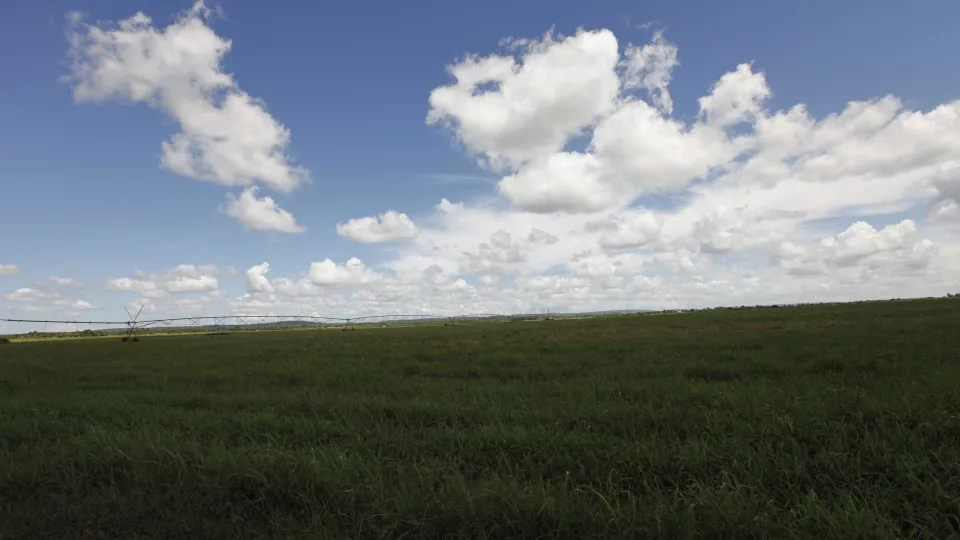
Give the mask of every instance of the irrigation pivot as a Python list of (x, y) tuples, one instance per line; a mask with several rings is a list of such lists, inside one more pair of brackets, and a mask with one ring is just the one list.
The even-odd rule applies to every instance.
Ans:
[[(511, 316), (500, 313), (489, 313), (446, 315), (435, 315), (422, 313), (369, 315), (345, 317), (344, 316), (259, 314), (198, 315), (150, 319), (140, 319), (146, 306), (142, 304), (136, 313), (125, 306), (127, 320), (82, 320), (24, 319), (0, 318), (0, 323), (33, 324), (71, 326), (113, 327), (117, 330), (104, 330), (101, 335), (119, 336), (122, 341), (139, 341), (139, 337), (163, 328), (171, 330), (194, 328), (212, 328), (213, 333), (222, 333), (233, 327), (246, 330), (258, 329), (312, 326), (321, 327), (336, 327), (346, 330), (356, 330), (362, 327), (385, 326), (392, 324), (413, 322), (432, 323), (447, 326), (472, 320), (507, 321), (528, 319), (533, 320), (543, 315)], [(64, 337), (75, 331), (59, 330), (56, 337)]]
[(137, 321), (144, 307), (142, 304), (136, 315), (132, 316), (129, 310), (126, 306), (124, 308), (128, 316), (128, 320), (126, 323), (128, 329), (127, 331), (127, 335), (120, 339), (124, 342), (130, 341), (139, 342), (139, 337), (137, 332), (138, 328)]

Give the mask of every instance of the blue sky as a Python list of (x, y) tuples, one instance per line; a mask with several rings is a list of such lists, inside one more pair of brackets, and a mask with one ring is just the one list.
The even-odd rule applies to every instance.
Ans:
[[(848, 102), (894, 96), (900, 101), (893, 115), (930, 111), (960, 98), (960, 70), (956, 69), (960, 7), (956, 2), (697, 2), (347, 3), (221, 0), (190, 16), (188, 1), (75, 1), (11, 2), (0, 21), (1, 70), (0, 109), (0, 263), (8, 268), (0, 279), (0, 317), (32, 313), (56, 316), (81, 299), (91, 305), (90, 318), (112, 318), (150, 286), (122, 290), (107, 280), (147, 273), (141, 281), (161, 282), (179, 265), (215, 265), (181, 274), (216, 278), (216, 287), (150, 294), (155, 314), (170, 313), (176, 301), (207, 313), (237, 310), (314, 311), (400, 309), (375, 301), (399, 286), (408, 305), (423, 310), (489, 308), (708, 305), (843, 294), (862, 297), (950, 292), (956, 244), (954, 167), (960, 157), (947, 141), (938, 155), (918, 157), (910, 172), (893, 179), (895, 165), (880, 159), (866, 175), (878, 178), (878, 195), (853, 212), (850, 204), (764, 207), (719, 191), (748, 183), (743, 165), (770, 147), (752, 147), (739, 154), (703, 157), (708, 176), (694, 172), (661, 185), (654, 164), (614, 165), (598, 150), (603, 165), (596, 204), (557, 203), (536, 186), (540, 177), (586, 201), (589, 179), (554, 180), (582, 169), (565, 162), (561, 172), (546, 165), (550, 153), (525, 153), (509, 166), (480, 168), (476, 161), (518, 145), (515, 135), (476, 128), (499, 142), (470, 144), (469, 104), (445, 109), (430, 102), (431, 91), (454, 83), (448, 69), (468, 56), (513, 55), (521, 66), (532, 51), (502, 49), (502, 38), (540, 39), (552, 28), (554, 45), (583, 31), (609, 30), (617, 38), (616, 60), (626, 62), (628, 45), (649, 45), (658, 31), (679, 62), (666, 68), (673, 109), (659, 113), (691, 130), (705, 117), (698, 98), (709, 95), (722, 76), (746, 62), (770, 92), (745, 98), (761, 105), (745, 119), (710, 132), (718, 137), (755, 133), (760, 119), (804, 103), (813, 122), (845, 109)], [(119, 95), (78, 101), (68, 39), (100, 26), (108, 32), (140, 11), (153, 20), (145, 27), (161, 31), (190, 17), (230, 45), (217, 72), (233, 75), (235, 91), (251, 95), (291, 135), (282, 155), (309, 172), (309, 181), (285, 194), (254, 177), (258, 197), (269, 196), (305, 230), (298, 233), (246, 229), (222, 210), (228, 193), (236, 195), (247, 186), (194, 178), (162, 166), (162, 144), (181, 128), (165, 109)], [(390, 210), (405, 214), (417, 231), (371, 244), (337, 233), (337, 224)], [(595, 131), (623, 105), (585, 104), (598, 114), (554, 129), (567, 129), (562, 150), (585, 156)], [(356, 256), (375, 277), (324, 280), (309, 272), (310, 264), (328, 259), (341, 268)], [(857, 260), (823, 252), (822, 239), (840, 236), (856, 221), (868, 222), (874, 232), (849, 240)], [(911, 132), (917, 148), (938, 147), (959, 125), (940, 118), (934, 127)], [(304, 283), (300, 290), (284, 293), (269, 283), (258, 290), (246, 270), (268, 260), (270, 278)], [(656, 240), (614, 242), (602, 234), (638, 235), (639, 211), (648, 212)], [(537, 223), (559, 239), (542, 249), (515, 245)], [(719, 215), (727, 215), (719, 248), (707, 240), (687, 242)], [(839, 193), (863, 188), (846, 168), (824, 173)], [(807, 212), (789, 223), (766, 222), (748, 209)], [(757, 237), (751, 226), (777, 232), (763, 245), (735, 241), (734, 236)], [(644, 85), (610, 99), (654, 103)], [(656, 202), (663, 195), (685, 197), (688, 213), (663, 207)], [(882, 127), (850, 132), (845, 141), (882, 139)], [(429, 289), (414, 277), (433, 265), (443, 270)], [(462, 216), (436, 210), (441, 199), (463, 203)], [(550, 294), (520, 286), (553, 275)], [(71, 277), (84, 285), (65, 288), (50, 282), (50, 276)], [(777, 180), (814, 181), (795, 170), (777, 173)], [(688, 284), (725, 283), (706, 297)], [(596, 257), (582, 270), (573, 256), (589, 251)], [(501, 229), (513, 236), (499, 246), (490, 236)], [(937, 252), (919, 262), (908, 258), (927, 248)], [(435, 108), (444, 121), (428, 125), (425, 117)], [(660, 143), (638, 140), (634, 155)], [(934, 274), (907, 275), (898, 264)], [(505, 190), (501, 178), (516, 177), (513, 191)], [(848, 157), (871, 151), (852, 144)], [(79, 24), (67, 20), (74, 11), (85, 15)], [(699, 138), (690, 144), (702, 148), (714, 143)], [(538, 126), (522, 126), (518, 132), (538, 133)], [(103, 62), (81, 46), (89, 62)], [(798, 256), (784, 241), (807, 250)], [(644, 280), (656, 285), (637, 293)], [(790, 265), (815, 265), (802, 272)]]

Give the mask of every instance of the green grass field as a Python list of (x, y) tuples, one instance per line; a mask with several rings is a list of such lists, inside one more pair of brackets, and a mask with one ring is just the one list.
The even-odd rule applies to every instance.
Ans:
[(593, 319), (358, 330), (245, 333), (217, 336), (144, 337), (138, 344), (106, 339), (0, 344), (0, 539), (355, 538), (950, 538), (960, 532), (960, 299), (927, 300), (607, 317)]

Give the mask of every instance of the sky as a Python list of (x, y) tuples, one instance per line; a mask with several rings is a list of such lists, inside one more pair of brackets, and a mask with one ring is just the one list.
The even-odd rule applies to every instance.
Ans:
[[(0, 187), (0, 319), (117, 320), (143, 306), (144, 317), (244, 314), (348, 317), (378, 314), (450, 314), (688, 308), (946, 295), (960, 289), (960, 47), (960, 4), (954, 1), (736, 2), (357, 2), (133, 0), (14, 0), (0, 18)], [(0, 333), (75, 326), (0, 323)]]

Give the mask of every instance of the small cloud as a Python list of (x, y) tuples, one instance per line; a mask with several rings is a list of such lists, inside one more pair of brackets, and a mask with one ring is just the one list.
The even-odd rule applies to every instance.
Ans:
[(21, 274), (21, 269), (17, 265), (9, 264), (0, 264), (0, 277), (15, 276)]
[(29, 287), (22, 287), (4, 295), (8, 300), (20, 302), (36, 302), (56, 299), (60, 295), (54, 292), (49, 292)]
[(557, 243), (559, 240), (556, 236), (545, 231), (533, 227), (528, 237), (528, 241), (532, 243), (543, 243), (548, 245)]
[(71, 307), (76, 310), (87, 311), (99, 309), (89, 302), (84, 300), (78, 299), (73, 303)]
[(419, 233), (417, 226), (405, 213), (399, 213), (393, 210), (389, 210), (377, 216), (351, 219), (345, 223), (338, 223), (336, 227), (337, 234), (341, 236), (357, 242), (370, 244), (412, 239)]
[(252, 187), (243, 191), (237, 196), (228, 193), (226, 205), (222, 208), (224, 213), (238, 220), (248, 230), (273, 231), (287, 233), (302, 233), (305, 229), (297, 224), (293, 215), (280, 207), (271, 197), (267, 196), (260, 198), (256, 197), (257, 187)]
[(123, 292), (135, 292), (147, 298), (156, 298), (172, 294), (198, 292), (216, 292), (219, 284), (216, 276), (219, 272), (215, 265), (202, 265), (182, 264), (169, 270), (155, 274), (148, 274), (140, 271), (134, 272), (134, 277), (110, 278), (107, 283), (107, 290)]
[(247, 282), (247, 290), (250, 292), (259, 292), (272, 293), (274, 289), (266, 275), (269, 271), (270, 267), (268, 261), (258, 265), (256, 265), (247, 270), (246, 274)]
[(378, 273), (366, 267), (364, 263), (358, 258), (351, 258), (343, 264), (339, 264), (328, 258), (322, 261), (312, 263), (309, 270), (310, 281), (315, 285), (361, 285), (382, 279)]
[(64, 286), (78, 286), (83, 285), (73, 278), (67, 277), (55, 276), (50, 276), (49, 280), (57, 285)]
[(663, 30), (655, 32), (651, 42), (641, 47), (629, 45), (625, 51), (624, 72), (624, 79), (623, 83), (625, 89), (642, 88), (647, 91), (653, 104), (664, 113), (669, 114), (673, 112), (673, 104), (668, 89), (672, 76), (672, 71), (679, 63), (677, 56), (677, 46), (666, 41), (663, 36)]

